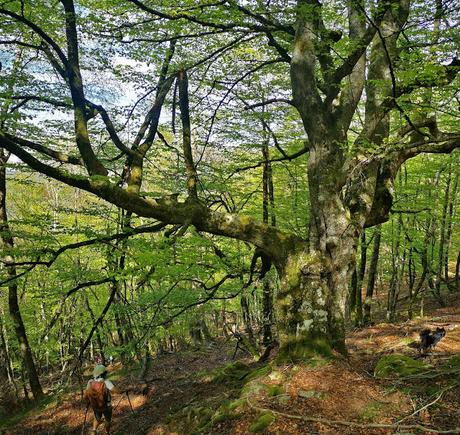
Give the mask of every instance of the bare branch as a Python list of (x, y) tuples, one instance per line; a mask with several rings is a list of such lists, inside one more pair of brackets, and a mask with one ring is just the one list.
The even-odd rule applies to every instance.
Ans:
[(23, 16), (3, 8), (0, 8), (0, 14), (11, 17), (16, 21), (25, 25), (35, 32), (38, 36), (42, 39), (50, 46), (51, 46), (58, 56), (64, 66), (67, 67), (68, 65), (68, 61), (64, 53), (57, 43), (40, 27)]
[(65, 10), (66, 34), (67, 40), (68, 62), (66, 65), (66, 71), (74, 108), (74, 114), (76, 142), (86, 167), (90, 175), (101, 175), (106, 176), (108, 171), (97, 158), (91, 145), (88, 130), (86, 111), (86, 102), (85, 98), (82, 78), (80, 70), (78, 41), (78, 37), (76, 27), (76, 15), (73, 0), (61, 0)]
[(198, 200), (197, 191), (197, 186), (198, 178), (196, 168), (193, 159), (191, 139), (191, 129), (189, 107), (188, 84), (187, 72), (183, 69), (178, 75), (179, 102), (181, 115), (183, 139), (183, 148), (187, 177), (187, 188), (190, 200), (196, 201)]
[(271, 98), (273, 99), (268, 99), (262, 102), (244, 106), (244, 110), (246, 110), (253, 109), (259, 107), (264, 106), (275, 103), (285, 103), (293, 106), (294, 104), (292, 100), (283, 98)]
[(3, 133), (8, 140), (14, 141), (23, 146), (34, 150), (39, 152), (52, 158), (56, 161), (62, 163), (67, 163), (75, 165), (79, 165), (83, 166), (83, 162), (81, 158), (77, 156), (68, 155), (62, 152), (54, 150), (41, 144), (36, 143), (25, 139), (15, 137), (7, 133)]
[(176, 12), (173, 14), (163, 12), (147, 5), (138, 0), (127, 0), (142, 10), (160, 18), (175, 21), (180, 20), (184, 20), (207, 27), (230, 31), (239, 28), (247, 28), (253, 31), (264, 32), (267, 30), (272, 30), (272, 27), (264, 25), (259, 25), (248, 22), (234, 22), (220, 23), (204, 20), (201, 19), (187, 12)]

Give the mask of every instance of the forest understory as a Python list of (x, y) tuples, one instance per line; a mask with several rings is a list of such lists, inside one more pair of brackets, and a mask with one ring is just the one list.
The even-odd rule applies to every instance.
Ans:
[[(436, 308), (435, 303), (428, 300), (425, 317), (398, 323), (381, 323), (351, 331), (347, 337), (349, 358), (337, 357), (330, 360), (315, 359), (298, 364), (277, 365), (274, 360), (263, 363), (256, 362), (239, 350), (234, 360), (235, 340), (218, 339), (197, 348), (155, 356), (143, 381), (139, 380), (140, 365), (125, 367), (116, 362), (110, 369), (112, 381), (118, 386), (131, 392), (113, 397), (114, 416), (113, 433), (120, 434), (229, 434), (262, 433), (285, 434), (317, 433), (326, 434), (459, 433), (460, 411), (460, 295), (450, 294), (445, 308)], [(13, 416), (0, 430), (3, 435), (38, 434), (89, 433), (93, 417), (91, 409), (85, 418), (85, 410), (78, 387), (63, 392), (66, 375), (55, 373), (43, 382), (47, 396), (41, 405)], [(426, 356), (421, 356), (416, 346), (421, 329), (445, 327), (447, 336)], [(379, 363), (386, 356), (393, 356), (388, 365)], [(92, 365), (84, 373), (85, 379), (91, 377)], [(105, 433), (101, 425), (98, 433)]]

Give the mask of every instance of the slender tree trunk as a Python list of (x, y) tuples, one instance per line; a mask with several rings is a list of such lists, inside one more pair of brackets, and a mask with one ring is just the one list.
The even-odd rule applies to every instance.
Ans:
[(273, 288), (271, 280), (267, 275), (263, 280), (263, 337), (262, 342), (264, 346), (268, 346), (274, 339), (272, 330), (272, 326), (274, 322), (273, 309)]
[(196, 347), (200, 346), (203, 340), (203, 338), (201, 328), (200, 321), (196, 319), (194, 319), (190, 321), (189, 328), (189, 334), (192, 342), (192, 346)]
[[(263, 142), (262, 152), (264, 161), (263, 170), (263, 222), (268, 224), (269, 218), (269, 213), (271, 216), (271, 222), (272, 226), (276, 226), (276, 219), (274, 209), (274, 192), (272, 172), (269, 150), (269, 138), (265, 122), (263, 119), (264, 144)], [(273, 303), (273, 286), (270, 278), (267, 274), (263, 279), (263, 295), (262, 304), (263, 326), (263, 334), (262, 343), (267, 347), (273, 340), (272, 326), (274, 322)], [(269, 211), (269, 203), (270, 205), (270, 214)]]
[[(17, 273), (16, 268), (13, 264), (15, 260), (7, 253), (3, 259), (6, 266), (8, 276), (11, 280), (8, 286), (8, 298), (9, 312), (13, 322), (22, 358), (27, 372), (32, 393), (35, 399), (40, 399), (43, 395), (43, 391), (39, 379), (20, 310), (18, 302), (18, 290), (16, 280)], [(0, 229), (3, 248), (8, 251), (14, 249), (14, 241), (9, 229), (6, 205), (6, 164), (8, 159), (5, 157), (3, 149), (1, 150), (0, 173)]]
[(444, 262), (444, 278), (450, 290), (449, 281), (449, 252), (451, 243), (453, 223), (456, 210), (458, 189), (458, 181), (459, 177), (457, 173), (455, 179), (452, 191), (451, 200), (449, 201), (448, 222), (446, 236)]
[[(19, 399), (18, 391), (18, 387), (15, 380), (13, 365), (11, 353), (10, 351), (9, 340), (6, 327), (4, 321), (0, 321), (2, 344), (5, 354), (6, 359), (5, 360), (6, 367), (8, 375), (8, 380), (13, 386), (15, 390), (17, 396)], [(5, 313), (3, 308), (1, 305), (0, 310), (0, 314), (4, 320), (5, 318)]]
[(444, 194), (441, 219), (440, 234), (437, 271), (436, 284), (436, 292), (440, 295), (440, 290), (442, 279), (442, 275), (444, 268), (445, 264), (445, 260), (448, 261), (446, 254), (446, 233), (448, 222), (447, 224), (448, 218), (447, 217), (448, 211), (449, 199), (451, 180), (451, 172), (449, 168), (446, 184), (446, 188)]
[(250, 311), (248, 296), (244, 294), (240, 296), (240, 302), (242, 313), (244, 329), (247, 336), (253, 347), (256, 348), (256, 343), (252, 326), (252, 317)]
[(408, 297), (409, 301), (408, 316), (409, 320), (413, 319), (413, 308), (414, 288), (416, 277), (415, 270), (415, 266), (413, 256), (413, 247), (411, 246), (409, 250), (408, 259)]
[(356, 266), (353, 272), (351, 282), (351, 290), (350, 303), (351, 319), (354, 325), (359, 326), (363, 325), (363, 314), (362, 291), (362, 283), (365, 275), (367, 256), (367, 251), (366, 234), (364, 230), (361, 235), (360, 244), (360, 257), (359, 272)]
[(209, 343), (210, 342), (212, 341), (212, 337), (206, 321), (206, 317), (203, 316), (200, 320), (200, 325), (203, 337), (205, 341)]
[(455, 276), (456, 290), (459, 291), (460, 291), (460, 250), (457, 255), (456, 265), (455, 272)]
[(0, 315), (0, 380), (5, 381), (6, 379), (8, 383), (13, 384), (13, 375), (8, 346), (6, 336), (6, 329), (4, 326), (3, 319)]
[(381, 227), (380, 225), (376, 227), (374, 235), (373, 250), (368, 275), (368, 279), (366, 292), (366, 296), (364, 306), (364, 314), (363, 323), (368, 326), (371, 322), (371, 304), (374, 293), (375, 283), (376, 279), (378, 262), (379, 258), (381, 237)]
[[(104, 351), (104, 347), (102, 341), (100, 333), (100, 328), (98, 327), (95, 331), (97, 343), (98, 343), (99, 353), (101, 357), (102, 361), (104, 365), (106, 364), (106, 360)], [(91, 307), (88, 299), (86, 295), (84, 297), (85, 304), (87, 309), (89, 313), (93, 324), (95, 324), (96, 320), (94, 313)]]
[(396, 311), (397, 297), (399, 282), (399, 269), (401, 266), (400, 252), (402, 217), (400, 213), (397, 218), (396, 227), (396, 233), (394, 236), (392, 250), (392, 273), (388, 292), (387, 305), (387, 320), (391, 322), (395, 321)]

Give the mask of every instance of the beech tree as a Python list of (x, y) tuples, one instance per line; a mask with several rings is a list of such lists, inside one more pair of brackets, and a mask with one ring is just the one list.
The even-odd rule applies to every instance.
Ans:
[[(49, 2), (43, 1), (5, 1), (0, 3), (1, 42), (5, 75), (15, 49), (25, 51), (21, 75), (7, 78), (18, 82), (2, 97), (14, 103), (0, 132), (0, 146), (14, 155), (34, 171), (93, 194), (137, 216), (153, 219), (167, 225), (193, 226), (200, 232), (241, 240), (255, 246), (276, 268), (282, 284), (276, 300), (280, 355), (294, 360), (317, 352), (329, 354), (332, 349), (345, 353), (345, 308), (359, 240), (364, 229), (387, 221), (391, 212), (393, 183), (402, 163), (423, 153), (450, 153), (460, 146), (455, 97), (460, 61), (450, 55), (460, 36), (455, 28), (455, 2), (438, 0), (432, 5), (410, 0), (344, 1), (291, 0), (258, 1), (118, 0)], [(219, 71), (225, 98), (210, 100), (214, 114), (226, 108), (226, 96), (246, 79), (267, 83), (276, 75), (278, 89), (268, 89), (273, 97), (245, 105), (246, 111), (264, 105), (267, 113), (279, 104), (294, 108), (305, 136), (302, 147), (290, 155), (275, 141), (280, 156), (270, 160), (289, 162), (308, 152), (309, 229), (307, 238), (250, 216), (223, 210), (201, 187), (202, 157), (194, 143), (193, 122), (201, 117), (189, 102), (194, 70), (211, 75), (213, 62), (242, 46), (251, 46), (255, 62), (235, 79), (234, 71)], [(162, 115), (175, 117), (177, 100), (181, 124), (181, 157), (186, 181), (184, 190), (155, 198), (145, 190), (157, 139), (170, 144), (159, 130)], [(123, 57), (134, 65), (132, 77), (120, 77), (125, 87), (139, 75), (152, 82), (152, 70), (157, 73), (155, 85), (124, 114), (108, 98), (103, 105), (104, 83), (94, 89), (94, 76), (103, 82), (105, 71), (116, 68), (113, 57)], [(40, 127), (43, 118), (30, 110), (51, 111), (61, 114), (54, 121), (54, 129)], [(65, 134), (69, 114), (74, 118), (72, 136)], [(140, 116), (140, 109), (145, 109), (142, 120), (128, 124), (133, 114)], [(236, 132), (244, 126), (235, 121), (228, 126)], [(219, 83), (210, 79), (205, 85), (212, 91)], [(290, 83), (291, 98), (286, 98), (284, 85)], [(229, 154), (237, 144), (235, 140), (227, 145)]]

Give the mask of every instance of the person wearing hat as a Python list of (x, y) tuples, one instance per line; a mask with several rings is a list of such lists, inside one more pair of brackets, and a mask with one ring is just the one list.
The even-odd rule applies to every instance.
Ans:
[(101, 364), (95, 366), (93, 373), (93, 378), (89, 380), (84, 395), (85, 401), (90, 404), (93, 410), (95, 418), (93, 422), (92, 433), (96, 433), (97, 429), (102, 422), (103, 416), (105, 420), (105, 429), (107, 433), (110, 433), (110, 429), (112, 418), (112, 410), (111, 397), (112, 393), (122, 393), (122, 391), (115, 387), (111, 381), (107, 379), (107, 368)]

